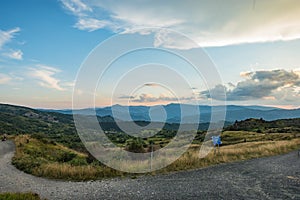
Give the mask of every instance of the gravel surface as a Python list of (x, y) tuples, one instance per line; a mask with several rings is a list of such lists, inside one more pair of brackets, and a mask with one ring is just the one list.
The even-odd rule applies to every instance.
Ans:
[(38, 193), (41, 197), (49, 199), (300, 199), (300, 159), (295, 152), (283, 155), (246, 161), (220, 165), (197, 170), (173, 173), (167, 175), (147, 176), (141, 176), (136, 179), (124, 178), (99, 181), (79, 182), (69, 182), (50, 180), (29, 175), (18, 170), (10, 164), (14, 151), (14, 144), (10, 141), (0, 142), (0, 192), (25, 192), (30, 191)]

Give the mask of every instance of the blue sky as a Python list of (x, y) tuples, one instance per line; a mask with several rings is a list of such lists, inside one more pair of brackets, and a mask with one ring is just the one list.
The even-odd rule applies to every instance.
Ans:
[[(225, 100), (220, 98), (209, 95), (206, 90), (217, 92), (222, 90), (227, 93), (227, 104), (248, 104), (271, 105), (290, 108), (299, 107), (300, 87), (300, 58), (298, 54), (300, 47), (300, 7), (296, 0), (274, 1), (263, 0), (259, 1), (247, 0), (243, 1), (233, 0), (224, 2), (218, 1), (135, 1), (53, 0), (26, 0), (2, 0), (0, 6), (0, 102), (43, 108), (70, 108), (72, 104), (72, 94), (76, 76), (81, 65), (89, 54), (98, 44), (119, 33), (125, 34), (148, 35), (140, 29), (149, 27), (164, 28), (180, 32), (197, 43), (198, 47), (191, 46), (173, 35), (166, 33), (152, 32), (153, 44), (159, 40), (158, 46), (171, 50), (178, 49), (185, 51), (190, 51), (201, 46), (214, 63), (224, 83), (205, 89), (204, 81), (194, 76), (192, 71), (184, 63), (164, 54), (158, 54), (151, 51), (129, 55), (127, 59), (121, 59), (112, 66), (111, 72), (106, 75), (105, 89), (96, 92), (103, 94), (97, 97), (96, 106), (105, 106), (114, 103), (126, 104), (129, 100), (133, 105), (142, 104), (148, 105), (157, 104), (165, 104), (176, 101), (173, 95), (164, 88), (149, 84), (136, 91), (130, 91), (130, 80), (122, 83), (123, 89), (116, 90), (113, 101), (108, 97), (104, 95), (110, 93), (115, 75), (121, 76), (127, 66), (166, 61), (165, 63), (180, 71), (193, 83), (192, 88), (181, 89), (178, 95), (187, 103), (196, 103), (208, 104), (213, 97), (217, 102)], [(176, 80), (175, 76), (165, 75), (171, 82)], [(130, 41), (118, 44), (125, 47)]]

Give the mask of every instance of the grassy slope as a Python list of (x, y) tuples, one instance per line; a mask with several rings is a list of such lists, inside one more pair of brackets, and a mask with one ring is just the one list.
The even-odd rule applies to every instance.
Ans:
[[(77, 151), (86, 152), (76, 132), (73, 122), (72, 116), (56, 113), (43, 112), (29, 108), (0, 104), (0, 133), (14, 134), (29, 134), (32, 136), (17, 136), (15, 139), (17, 150), (16, 154), (13, 160), (13, 164), (20, 169), (26, 172), (39, 176), (61, 179), (81, 180), (98, 179), (105, 177), (122, 176), (124, 173), (111, 169), (92, 159), (86, 154)], [(221, 148), (221, 154), (216, 157), (210, 154), (205, 159), (199, 159), (198, 154), (199, 146), (203, 140), (205, 134), (200, 132), (193, 141), (194, 147), (189, 149), (180, 159), (161, 171), (169, 171), (196, 168), (210, 165), (220, 163), (285, 153), (300, 147), (299, 143), (300, 119), (296, 119), (278, 120), (269, 122), (259, 119), (249, 119), (243, 121), (237, 122), (226, 130), (236, 130), (234, 131), (227, 131), (222, 134), (223, 145)], [(154, 143), (155, 149), (162, 147), (170, 141), (176, 133), (169, 130), (165, 130), (151, 138)], [(117, 142), (121, 147), (125, 148), (127, 144), (131, 139), (123, 134), (113, 131), (107, 135), (113, 142)], [(136, 163), (120, 163), (129, 168), (137, 167)], [(149, 139), (143, 141), (143, 148), (149, 148)], [(144, 165), (150, 165), (146, 161)], [(108, 122), (107, 126), (112, 126)], [(103, 121), (111, 121), (106, 119)]]
[[(89, 161), (88, 155), (78, 152), (58, 144), (44, 140), (39, 140), (26, 135), (24, 136), (17, 136), (15, 139), (17, 149), (12, 163), (18, 168), (26, 172), (39, 176), (58, 179), (81, 180), (91, 180), (100, 179), (108, 177), (123, 176), (127, 174), (112, 169), (103, 165), (97, 161)], [(300, 138), (293, 134), (260, 134), (252, 132), (233, 131), (223, 132), (223, 142), (225, 145), (220, 148), (220, 154), (214, 155), (212, 151), (206, 158), (199, 159), (199, 145), (194, 145), (175, 162), (163, 169), (158, 171), (158, 173), (165, 172), (198, 168), (204, 167), (221, 163), (230, 162), (280, 154), (286, 153), (300, 148)], [(120, 163), (124, 166), (131, 168), (137, 167), (136, 163)], [(149, 162), (139, 163), (140, 164), (149, 165)]]
[(40, 140), (32, 138), (28, 135), (15, 136), (16, 152), (12, 162), (17, 168), (26, 172), (37, 176), (41, 176), (51, 178), (59, 179), (80, 180), (88, 180), (93, 179), (116, 176), (122, 175), (122, 173), (102, 165), (99, 162), (92, 159), (89, 159), (88, 155), (81, 153), (61, 145), (52, 142), (44, 139)]
[(277, 155), (286, 153), (300, 148), (300, 137), (295, 139), (282, 141), (268, 141), (243, 143), (232, 145), (224, 146), (220, 148), (220, 153), (216, 152), (216, 154), (210, 152), (204, 159), (199, 159), (199, 148), (192, 148), (187, 152), (179, 159), (167, 167), (161, 170), (163, 172), (182, 170), (193, 169), (224, 163), (232, 162), (251, 159), (256, 158)]

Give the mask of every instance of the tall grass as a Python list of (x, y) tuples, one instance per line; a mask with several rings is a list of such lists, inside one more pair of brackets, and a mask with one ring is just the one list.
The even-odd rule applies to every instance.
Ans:
[[(18, 136), (15, 138), (16, 148), (16, 153), (13, 159), (13, 164), (18, 168), (28, 173), (39, 176), (57, 179), (80, 180), (92, 180), (118, 176), (130, 175), (127, 173), (115, 170), (104, 165), (97, 161), (89, 163), (86, 160), (88, 156), (82, 153), (77, 152), (61, 145), (38, 140), (26, 135), (24, 136)], [(151, 174), (199, 168), (217, 164), (249, 159), (286, 153), (300, 148), (300, 138), (295, 138), (289, 137), (284, 140), (276, 140), (273, 135), (271, 140), (264, 141), (246, 142), (235, 144), (231, 144), (227, 141), (227, 145), (220, 147), (220, 153), (214, 154), (214, 152), (210, 152), (205, 158), (199, 158), (199, 153), (200, 145), (193, 145), (178, 159), (170, 165)], [(124, 162), (116, 163), (124, 169), (138, 169), (138, 167), (150, 167), (148, 160), (142, 161)], [(176, 159), (170, 156), (165, 158), (165, 162)], [(242, 134), (240, 133), (231, 133), (231, 136), (235, 134)], [(282, 139), (282, 136), (278, 137)]]
[(243, 143), (231, 145), (220, 147), (220, 154), (217, 150), (215, 155), (215, 152), (211, 152), (204, 158), (199, 158), (199, 147), (191, 148), (172, 164), (161, 170), (163, 172), (175, 171), (180, 170), (200, 168), (218, 164), (251, 159), (256, 158), (277, 155), (289, 152), (300, 148), (300, 137), (295, 139), (282, 141), (269, 141), (255, 142)]
[(14, 140), (16, 145), (16, 152), (13, 158), (12, 163), (19, 169), (33, 175), (57, 179), (74, 180), (87, 180), (98, 179), (108, 177), (120, 176), (124, 175), (124, 173), (110, 168), (103, 165), (97, 161), (88, 164), (87, 159), (88, 155), (73, 150), (58, 144), (54, 144), (50, 142), (45, 141), (32, 138), (28, 135), (19, 135), (21, 136), (16, 136)]
[(91, 165), (81, 166), (73, 166), (67, 163), (48, 163), (42, 165), (38, 168), (36, 168), (33, 172), (33, 174), (38, 176), (52, 178), (56, 179), (73, 180), (77, 180), (75, 181), (82, 180), (94, 180), (98, 179), (109, 178), (119, 176), (123, 176), (126, 174), (124, 173), (105, 166), (95, 166)]

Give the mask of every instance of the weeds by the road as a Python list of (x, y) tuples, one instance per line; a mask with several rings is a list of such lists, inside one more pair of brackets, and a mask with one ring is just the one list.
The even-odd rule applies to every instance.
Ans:
[(58, 179), (73, 180), (89, 180), (102, 178), (109, 177), (120, 176), (124, 174), (124, 173), (118, 171), (102, 165), (102, 164), (95, 160), (90, 160), (88, 155), (78, 152), (58, 144), (53, 143), (46, 140), (40, 140), (32, 138), (28, 135), (21, 135), (16, 137), (15, 136), (16, 152), (14, 156), (12, 162), (17, 168), (33, 175), (45, 177)]
[[(112, 169), (102, 164), (96, 160), (90, 160), (88, 155), (73, 150), (49, 141), (32, 138), (27, 135), (23, 135), (15, 137), (16, 153), (13, 159), (13, 164), (18, 168), (28, 173), (39, 176), (58, 179), (77, 180), (92, 180), (118, 176), (123, 176), (127, 173)], [(300, 147), (300, 138), (292, 135), (275, 134), (271, 136), (267, 135), (263, 136), (248, 132), (244, 132), (243, 136), (241, 132), (229, 132), (223, 141), (226, 144), (220, 148), (220, 153), (215, 155), (212, 151), (204, 158), (199, 158), (199, 145), (194, 145), (187, 150), (180, 158), (170, 165), (154, 173), (161, 173), (173, 171), (192, 169), (204, 167), (217, 164), (268, 156), (276, 155), (286, 153), (296, 149)], [(125, 168), (135, 168), (139, 165), (133, 162), (120, 163)], [(149, 166), (149, 161), (138, 163)], [(175, 158), (169, 157), (165, 159), (173, 159)], [(236, 144), (237, 140), (241, 143)], [(240, 138), (246, 138), (246, 140)]]
[(30, 193), (4, 193), (0, 194), (0, 200), (39, 200), (41, 199), (38, 194), (29, 192)]
[(200, 168), (218, 164), (251, 159), (256, 158), (276, 155), (283, 154), (300, 148), (300, 137), (295, 139), (282, 141), (268, 141), (243, 143), (232, 145), (224, 146), (220, 148), (220, 153), (211, 152), (204, 158), (199, 158), (199, 147), (190, 148), (187, 152), (182, 155), (181, 158), (165, 168), (160, 171), (164, 172)]

